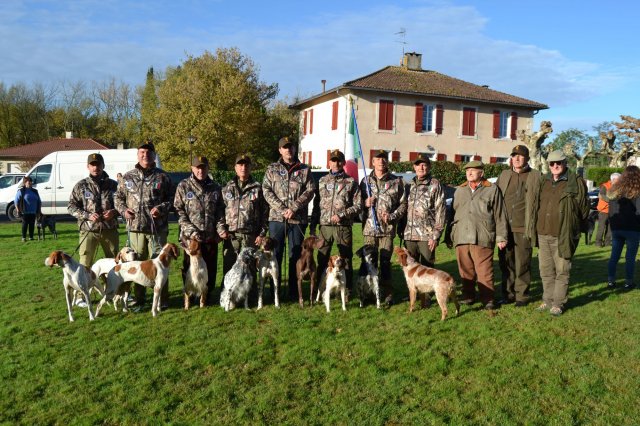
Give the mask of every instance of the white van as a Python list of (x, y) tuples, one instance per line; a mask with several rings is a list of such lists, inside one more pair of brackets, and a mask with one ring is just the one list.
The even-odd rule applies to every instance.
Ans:
[[(39, 161), (27, 174), (33, 180), (33, 187), (37, 189), (42, 202), (42, 213), (46, 215), (68, 215), (67, 209), (70, 195), (76, 183), (89, 175), (87, 168), (87, 159), (89, 154), (99, 152), (105, 160), (105, 170), (111, 179), (116, 180), (117, 173), (124, 173), (134, 168), (137, 163), (137, 149), (113, 149), (111, 150), (92, 150), (58, 151), (49, 154)], [(18, 183), (0, 191), (0, 215), (6, 215), (12, 220), (18, 220), (15, 210), (14, 201), (16, 193), (22, 184)], [(155, 164), (160, 168), (160, 161), (158, 157)]]

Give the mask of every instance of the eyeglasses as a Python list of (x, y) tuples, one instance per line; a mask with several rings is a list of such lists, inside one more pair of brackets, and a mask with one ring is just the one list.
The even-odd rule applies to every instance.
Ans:
[(563, 165), (563, 161), (550, 161), (549, 164), (552, 167), (558, 165)]

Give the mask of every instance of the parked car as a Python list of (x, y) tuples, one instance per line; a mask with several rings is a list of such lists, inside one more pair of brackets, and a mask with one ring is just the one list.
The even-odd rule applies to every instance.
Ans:
[(19, 183), (25, 175), (24, 173), (8, 173), (1, 176), (0, 177), (0, 189), (3, 189), (13, 185)]
[(597, 208), (599, 192), (599, 188), (588, 192), (589, 202), (591, 211), (592, 210), (596, 210)]

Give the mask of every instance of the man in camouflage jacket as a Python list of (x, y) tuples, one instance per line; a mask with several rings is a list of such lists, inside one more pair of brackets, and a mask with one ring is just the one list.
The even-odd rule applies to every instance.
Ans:
[[(363, 228), (364, 243), (376, 247), (376, 257), (373, 261), (378, 262), (377, 255), (379, 249), (381, 284), (385, 291), (385, 302), (389, 305), (393, 303), (393, 290), (391, 276), (391, 259), (393, 251), (393, 239), (395, 235), (397, 222), (405, 216), (407, 209), (407, 202), (402, 178), (391, 174), (388, 170), (388, 154), (386, 150), (375, 150), (373, 161), (373, 170), (370, 175), (362, 179), (361, 190), (363, 202), (364, 230)], [(372, 193), (369, 197), (367, 186)]]
[(285, 244), (285, 238), (288, 238), (289, 262), (288, 274), (289, 294), (291, 300), (298, 300), (298, 296), (296, 272), (296, 263), (301, 254), (301, 247), (306, 229), (308, 212), (308, 205), (314, 195), (316, 185), (311, 175), (311, 170), (307, 165), (300, 163), (296, 156), (296, 146), (288, 137), (282, 137), (279, 142), (279, 151), (281, 158), (276, 162), (269, 165), (265, 173), (264, 180), (262, 185), (264, 196), (270, 207), (269, 218), (269, 234), (277, 242), (276, 255), (281, 272), (281, 267)]
[[(133, 169), (124, 174), (122, 182), (118, 187), (115, 197), (115, 207), (126, 222), (129, 233), (129, 242), (131, 246), (139, 255), (139, 259), (144, 260), (157, 256), (166, 242), (168, 235), (168, 217), (171, 205), (171, 189), (172, 183), (168, 175), (155, 165), (155, 149), (153, 143), (145, 143), (138, 148), (137, 155), (138, 162)], [(140, 309), (144, 304), (145, 298), (145, 287), (135, 284), (136, 303)], [(161, 307), (168, 307), (169, 285), (168, 281), (161, 294)]]
[(315, 235), (316, 225), (320, 225), (320, 236), (325, 242), (319, 250), (317, 255), (319, 276), (323, 275), (327, 266), (333, 243), (335, 241), (339, 251), (339, 255), (347, 261), (346, 285), (350, 292), (352, 288), (352, 231), (353, 219), (361, 211), (361, 198), (358, 183), (344, 171), (345, 159), (344, 154), (336, 149), (331, 152), (329, 162), (330, 172), (319, 180), (315, 196), (310, 230), (311, 234)]
[[(219, 185), (208, 176), (209, 170), (209, 163), (207, 157), (197, 156), (192, 159), (191, 167), (192, 175), (178, 183), (174, 200), (174, 205), (178, 218), (180, 229), (180, 240), (183, 244), (188, 245), (188, 241), (193, 238), (201, 242), (201, 250), (208, 272), (208, 282), (207, 305), (213, 305), (213, 291), (215, 287), (217, 267), (218, 245), (220, 238), (226, 238), (227, 234), (224, 225), (224, 206)], [(183, 284), (190, 266), (190, 256), (185, 254), (183, 261), (182, 277)]]
[(119, 249), (119, 239), (117, 218), (118, 214), (114, 204), (114, 195), (117, 189), (117, 183), (104, 172), (104, 160), (101, 154), (95, 153), (89, 155), (87, 162), (88, 177), (76, 183), (70, 196), (68, 207), (69, 213), (78, 219), (81, 245), (79, 249), (80, 263), (88, 267), (92, 266), (99, 244), (102, 248), (106, 257), (114, 259)]
[(258, 247), (267, 233), (269, 208), (263, 194), (261, 183), (257, 182), (251, 174), (252, 163), (250, 156), (242, 154), (236, 158), (234, 169), (237, 175), (222, 188), (222, 196), (225, 208), (225, 216), (226, 228), (230, 235), (223, 243), (223, 271), (225, 275), (232, 267), (240, 250), (245, 247)]

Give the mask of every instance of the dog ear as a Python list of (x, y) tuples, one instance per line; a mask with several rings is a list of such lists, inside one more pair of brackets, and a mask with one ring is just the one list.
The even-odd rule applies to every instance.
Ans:
[(325, 243), (324, 239), (317, 237), (313, 244), (313, 246), (315, 249), (319, 249), (322, 248)]
[(328, 260), (328, 267), (329, 267), (333, 269), (335, 266), (335, 256), (330, 256)]
[(120, 263), (120, 262), (122, 259), (121, 251), (119, 251), (116, 255), (114, 259), (116, 263)]

